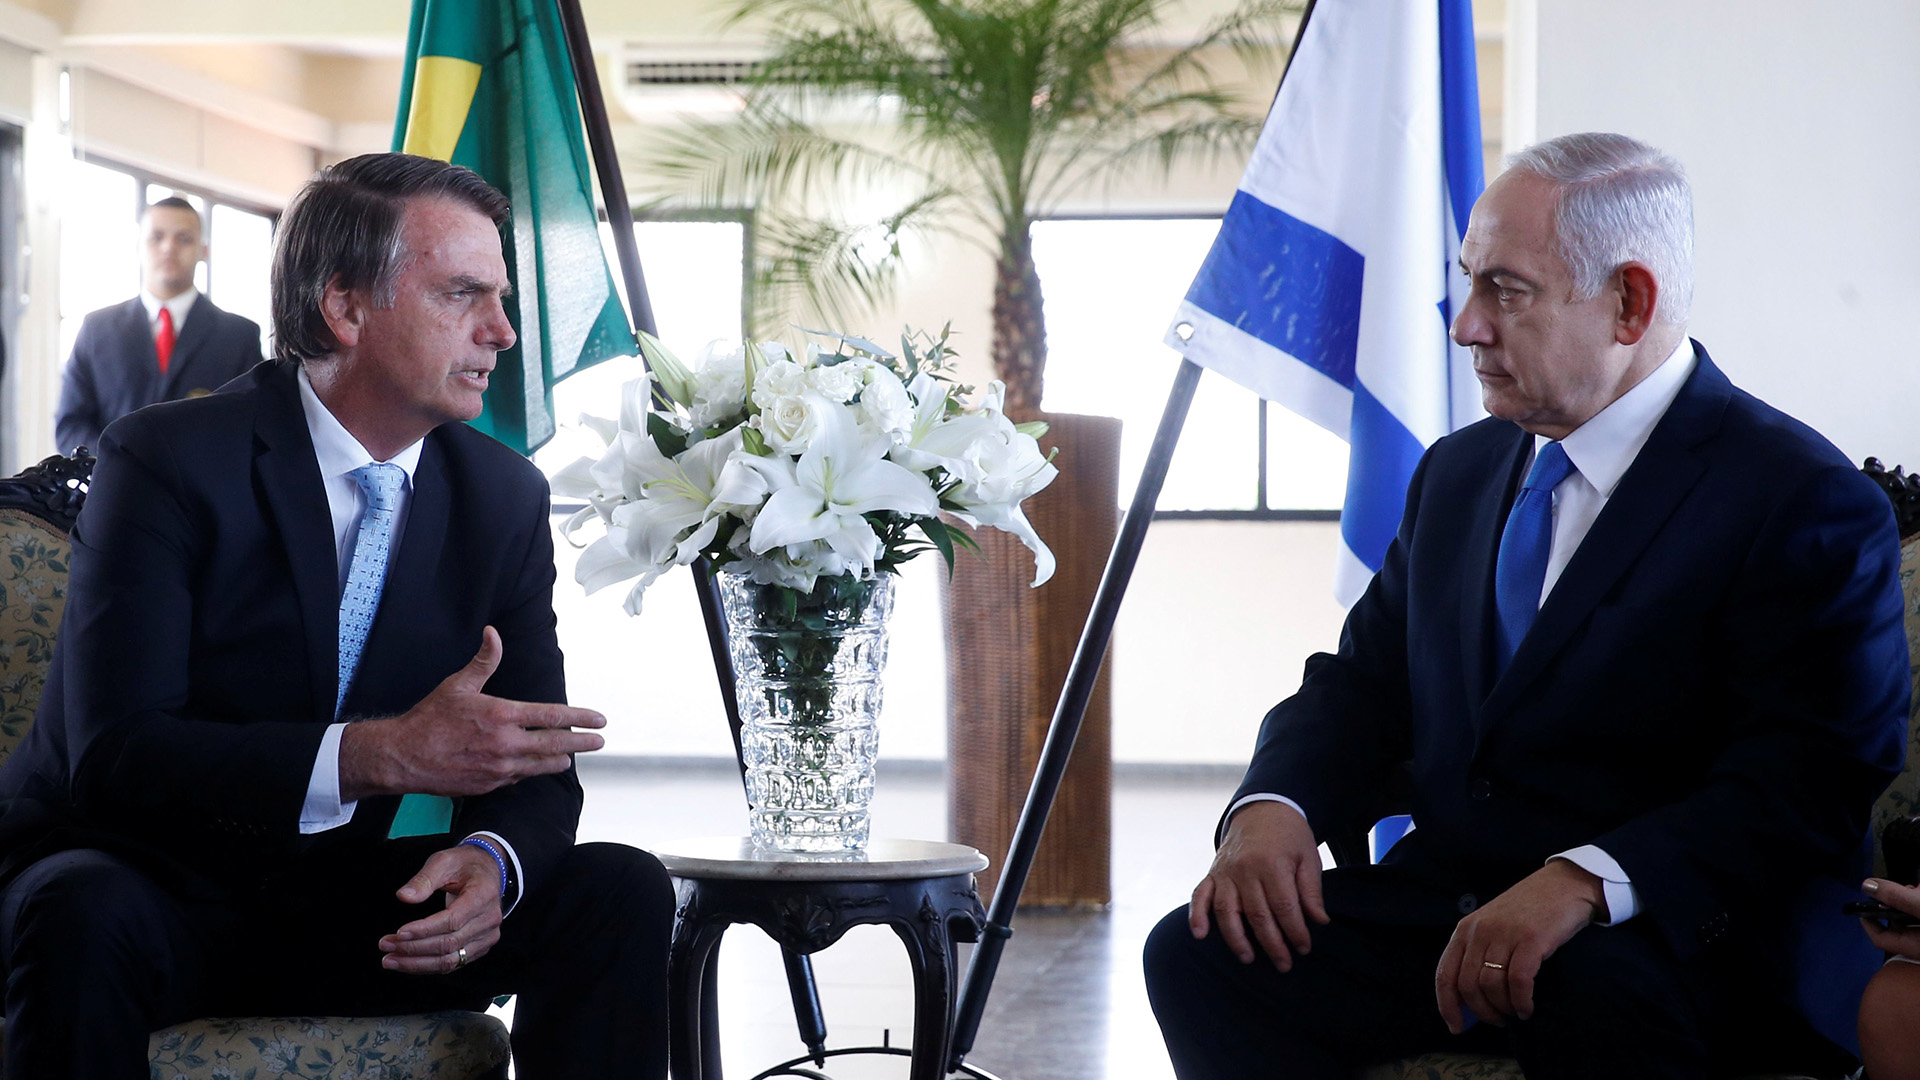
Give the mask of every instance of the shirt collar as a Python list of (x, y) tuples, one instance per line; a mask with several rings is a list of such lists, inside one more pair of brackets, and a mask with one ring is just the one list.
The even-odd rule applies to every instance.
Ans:
[[(303, 365), (297, 375), (302, 405), (323, 481), (343, 476), (375, 460), (363, 446), (339, 421), (318, 397), (311, 384), (307, 371)], [(417, 440), (387, 460), (403, 469), (410, 489), (420, 457), (424, 440)]]
[(177, 333), (192, 306), (200, 295), (195, 287), (190, 286), (185, 291), (166, 301), (162, 301), (142, 288), (139, 297), (145, 309), (149, 323), (158, 321), (160, 308), (164, 305), (171, 312)]
[[(1673, 352), (1656, 368), (1631, 389), (1561, 440), (1562, 447), (1578, 473), (1605, 498), (1609, 497), (1698, 363), (1691, 341), (1684, 336)], [(1535, 451), (1552, 440), (1536, 435)]]

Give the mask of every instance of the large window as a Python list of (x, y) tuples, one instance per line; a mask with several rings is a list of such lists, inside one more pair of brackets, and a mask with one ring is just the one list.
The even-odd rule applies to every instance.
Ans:
[[(663, 344), (688, 364), (694, 364), (709, 341), (738, 341), (743, 334), (742, 303), (745, 227), (741, 221), (636, 221), (634, 228), (649, 297)], [(560, 428), (553, 440), (535, 454), (534, 461), (550, 475), (582, 455), (598, 456), (605, 449), (596, 436), (573, 425), (581, 413), (611, 418), (619, 415), (622, 386), (644, 373), (638, 357), (623, 357), (606, 361), (564, 379), (554, 389), (555, 416)], [(607, 262), (617, 278), (619, 271), (610, 227), (603, 223), (600, 229)], [(615, 286), (625, 303), (624, 291)]]
[(88, 312), (133, 298), (141, 287), (142, 266), (137, 223), (146, 206), (170, 196), (184, 197), (200, 213), (208, 249), (207, 260), (196, 269), (195, 286), (222, 308), (253, 320), (262, 327), (264, 353), (270, 324), (269, 279), (274, 220), (257, 208), (246, 208), (208, 193), (170, 185), (135, 171), (77, 158), (70, 162), (62, 197), (60, 263), (61, 359), (68, 357), (82, 320)]
[[(1043, 285), (1049, 356), (1044, 404), (1046, 410), (1118, 416), (1124, 423), (1121, 463), (1122, 501), (1130, 499), (1181, 357), (1161, 342), (1179, 300), (1185, 295), (1219, 227), (1219, 218), (1101, 219), (1048, 219), (1033, 226), (1034, 255)], [(1338, 510), (1344, 497), (1347, 457), (1346, 443), (1319, 427), (1217, 375), (1207, 374), (1200, 383), (1158, 504), (1161, 511), (1259, 515)]]

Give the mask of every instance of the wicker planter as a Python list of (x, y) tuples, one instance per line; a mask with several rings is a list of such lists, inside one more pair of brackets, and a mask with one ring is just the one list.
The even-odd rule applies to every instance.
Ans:
[[(1039, 758), (1047, 730), (1117, 530), (1120, 420), (1054, 413), (1040, 416), (1053, 426), (1040, 441), (1043, 450), (1058, 446), (1059, 480), (1025, 504), (1025, 513), (1058, 558), (1057, 574), (1045, 585), (1032, 590), (1033, 557), (1017, 540), (995, 529), (975, 530), (980, 553), (961, 551), (944, 597), (948, 667), (950, 831), (954, 841), (979, 848), (993, 861), (979, 880), (984, 894), (992, 895)], [(1022, 899), (1023, 906), (1100, 906), (1111, 902), (1111, 721), (1109, 677), (1102, 669)]]

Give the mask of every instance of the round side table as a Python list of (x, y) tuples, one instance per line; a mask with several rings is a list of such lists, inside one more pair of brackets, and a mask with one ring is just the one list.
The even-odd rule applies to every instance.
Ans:
[(893, 929), (907, 950), (913, 973), (915, 1004), (910, 1071), (911, 1080), (937, 1080), (944, 1075), (954, 1024), (957, 944), (976, 941), (986, 920), (972, 875), (988, 866), (988, 858), (969, 846), (929, 841), (874, 839), (864, 853), (804, 854), (757, 849), (743, 836), (682, 840), (654, 852), (675, 881), (678, 902), (669, 963), (672, 1071), (676, 1080), (720, 1080), (717, 1033), (703, 1029), (713, 1023), (713, 952), (728, 925), (747, 922), (759, 927), (792, 955), (807, 956), (836, 942), (851, 926), (884, 923)]

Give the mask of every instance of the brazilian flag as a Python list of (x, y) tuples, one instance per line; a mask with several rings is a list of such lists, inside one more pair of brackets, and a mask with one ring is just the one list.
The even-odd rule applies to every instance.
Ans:
[(508, 197), (513, 211), (502, 238), (505, 260), (515, 291), (506, 306), (519, 342), (500, 355), (476, 427), (528, 455), (555, 434), (550, 388), (570, 374), (611, 357), (636, 354), (636, 341), (617, 297), (601, 246), (580, 117), (566, 46), (553, 0), (414, 0), (393, 149), (470, 167)]

